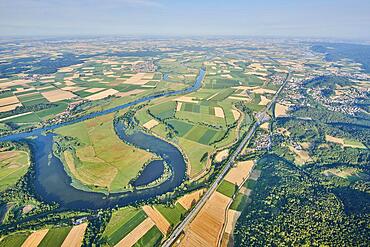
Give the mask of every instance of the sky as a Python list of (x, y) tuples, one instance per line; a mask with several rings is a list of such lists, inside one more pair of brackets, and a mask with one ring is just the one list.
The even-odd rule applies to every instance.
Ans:
[(0, 36), (49, 36), (60, 35), (64, 36), (87, 35), (166, 35), (177, 36), (200, 35), (208, 36), (215, 35), (230, 35), (263, 36), (329, 38), (358, 39), (370, 40), (370, 0), (0, 0)]

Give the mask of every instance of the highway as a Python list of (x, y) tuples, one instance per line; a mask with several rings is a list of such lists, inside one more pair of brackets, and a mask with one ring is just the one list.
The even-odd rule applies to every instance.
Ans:
[(217, 188), (220, 183), (223, 179), (234, 163), (236, 158), (242, 150), (243, 148), (252, 137), (259, 125), (269, 120), (267, 112), (272, 107), (274, 102), (277, 100), (278, 96), (287, 83), (291, 76), (291, 73), (289, 72), (286, 78), (274, 96), (272, 100), (263, 111), (256, 114), (257, 121), (253, 125), (249, 130), (247, 134), (241, 142), (237, 148), (229, 158), (227, 163), (219, 175), (201, 199), (195, 206), (193, 209), (185, 218), (176, 228), (162, 245), (164, 247), (169, 247), (173, 244), (183, 231), (185, 228), (193, 219), (198, 213), (212, 194)]

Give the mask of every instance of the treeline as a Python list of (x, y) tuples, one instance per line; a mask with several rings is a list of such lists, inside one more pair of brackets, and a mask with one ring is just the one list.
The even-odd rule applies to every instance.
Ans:
[(251, 202), (247, 205), (237, 223), (234, 233), (236, 246), (321, 246), (325, 245), (332, 246), (368, 246), (370, 240), (369, 229), (370, 215), (361, 212), (347, 214), (339, 197), (324, 186), (307, 172), (298, 168), (294, 165), (274, 155), (266, 155), (259, 161), (262, 168), (262, 174), (251, 196)]

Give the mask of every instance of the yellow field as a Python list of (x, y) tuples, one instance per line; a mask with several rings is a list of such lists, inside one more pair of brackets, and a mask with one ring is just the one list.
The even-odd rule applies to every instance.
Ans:
[(229, 149), (224, 149), (226, 150), (219, 151), (215, 156), (215, 160), (216, 162), (220, 162), (227, 158), (227, 157), (229, 154)]
[(360, 148), (366, 148), (366, 146), (362, 144), (363, 143), (357, 141), (345, 140), (344, 138), (340, 138), (328, 135), (325, 135), (326, 141), (339, 144), (343, 146), (343, 147)]
[(241, 115), (239, 111), (233, 109), (231, 110), (235, 121), (236, 121), (240, 118), (240, 114)]
[(215, 115), (216, 117), (225, 118), (224, 112), (222, 108), (220, 107), (214, 107), (215, 113)]
[(9, 97), (8, 97), (0, 99), (0, 106), (2, 106), (14, 104), (19, 103), (19, 99), (15, 96), (11, 96)]
[(227, 215), (227, 222), (225, 228), (225, 233), (232, 234), (235, 226), (238, 219), (241, 214), (241, 212), (235, 210), (229, 209)]
[(181, 111), (182, 103), (183, 102), (177, 102), (176, 109), (176, 111)]
[(276, 103), (275, 108), (275, 116), (277, 117), (282, 116), (286, 116), (288, 111), (289, 107), (278, 103)]
[(306, 163), (312, 160), (307, 151), (303, 150), (298, 150), (292, 146), (289, 145), (289, 149), (295, 154), (295, 163), (301, 165)]
[(87, 97), (85, 98), (88, 100), (97, 100), (105, 98), (109, 96), (111, 96), (116, 94), (120, 91), (118, 91), (114, 89), (109, 89), (102, 91), (94, 94)]
[(141, 223), (133, 230), (127, 235), (116, 245), (114, 246), (119, 247), (130, 247), (132, 246), (142, 237), (155, 225), (153, 221), (149, 218), (147, 218)]
[(82, 245), (82, 241), (87, 227), (88, 223), (82, 223), (82, 224), (75, 226), (72, 228), (63, 242), (62, 247), (79, 247)]
[(263, 130), (268, 130), (269, 128), (269, 124), (267, 121), (265, 124), (264, 122), (261, 126), (260, 124), (260, 128), (265, 129)]
[(54, 90), (40, 93), (50, 102), (56, 102), (68, 99), (72, 99), (72, 98), (76, 97), (76, 95), (68, 91), (66, 91), (59, 89)]
[(185, 195), (179, 199), (178, 199), (177, 203), (178, 201), (184, 208), (188, 210), (189, 209), (200, 199), (203, 194), (204, 194), (205, 190), (201, 189)]
[(22, 247), (37, 247), (40, 243), (42, 240), (46, 235), (49, 230), (50, 229), (42, 229), (44, 230), (39, 230), (31, 234), (22, 245)]
[(149, 130), (158, 125), (159, 123), (157, 120), (153, 119), (151, 120), (150, 120), (143, 125), (143, 127)]
[(261, 98), (261, 102), (260, 100), (259, 105), (265, 106), (271, 101), (269, 99), (262, 95)]
[(163, 235), (167, 235), (170, 229), (170, 224), (164, 217), (164, 216), (153, 207), (149, 206), (143, 206), (143, 209), (144, 211), (148, 216), (155, 224), (158, 228), (163, 234)]
[(225, 222), (226, 210), (232, 198), (227, 197), (216, 191), (212, 194), (210, 198), (199, 212), (196, 217), (189, 225), (185, 230), (185, 234), (179, 245), (180, 246), (188, 247), (193, 246), (217, 246), (218, 243), (221, 236), (222, 229)]
[(225, 177), (225, 179), (233, 184), (237, 184), (239, 186), (248, 178), (253, 167), (254, 163), (253, 159), (248, 161), (244, 161), (238, 162), (236, 166), (230, 169), (230, 170)]

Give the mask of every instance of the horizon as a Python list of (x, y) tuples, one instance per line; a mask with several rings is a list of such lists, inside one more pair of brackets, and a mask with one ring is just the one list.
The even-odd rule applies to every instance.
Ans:
[(207, 0), (197, 4), (194, 0), (187, 1), (151, 0), (112, 0), (101, 2), (94, 0), (63, 1), (55, 0), (50, 1), (40, 0), (18, 0), (10, 2), (4, 0), (0, 0), (0, 27), (1, 37), (54, 37), (121, 36), (200, 37), (236, 37), (286, 38), (317, 39), (370, 40), (370, 34), (368, 26), (370, 19), (368, 13), (370, 9), (370, 1), (357, 0), (350, 2), (343, 0), (336, 1), (332, 0), (295, 1), (281, 0), (276, 1), (270, 0), (262, 2), (234, 0), (229, 4), (219, 0), (211, 1)]

